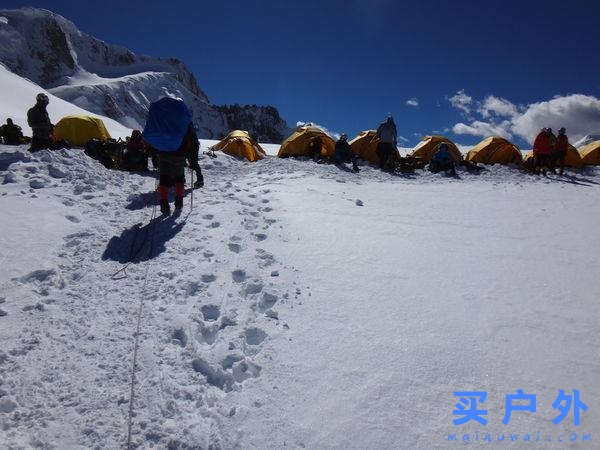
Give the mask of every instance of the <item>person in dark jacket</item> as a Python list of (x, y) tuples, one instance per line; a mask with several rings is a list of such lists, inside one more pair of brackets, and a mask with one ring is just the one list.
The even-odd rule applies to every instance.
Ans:
[(455, 163), (453, 158), (450, 152), (447, 144), (443, 142), (439, 146), (432, 158), (429, 165), (429, 169), (432, 173), (436, 173), (444, 171), (453, 176), (457, 175), (456, 174)]
[(397, 152), (397, 130), (392, 116), (390, 115), (385, 122), (380, 124), (377, 130), (377, 135), (380, 141), (377, 146), (377, 150), (376, 151), (379, 158), (380, 166), (381, 169), (386, 169), (389, 160), (393, 157), (395, 152)]
[(569, 144), (568, 136), (566, 134), (566, 130), (564, 127), (559, 130), (559, 133), (556, 139), (556, 143), (554, 147), (553, 158), (552, 171), (557, 167), (559, 168), (559, 174), (562, 175), (564, 170), (565, 160), (566, 155)]
[(195, 172), (196, 176), (196, 180), (194, 183), (194, 188), (199, 188), (204, 186), (204, 180), (203, 176), (198, 160), (199, 151), (200, 147), (198, 138), (195, 130), (193, 126), (189, 128), (188, 132), (190, 135), (190, 144), (187, 148), (186, 153), (186, 157), (189, 167)]
[(20, 126), (14, 124), (11, 118), (7, 118), (6, 123), (0, 127), (0, 137), (2, 137), (4, 144), (9, 145), (19, 145), (25, 143), (25, 139), (23, 135), (22, 130)]
[(335, 164), (340, 165), (347, 163), (352, 163), (352, 170), (355, 172), (359, 172), (360, 170), (357, 164), (357, 158), (347, 140), (347, 134), (342, 134), (338, 140), (335, 145), (334, 160)]
[(125, 170), (140, 171), (144, 171), (148, 170), (148, 155), (146, 151), (141, 132), (138, 130), (134, 130), (131, 136), (127, 141), (123, 157), (123, 165)]
[(27, 115), (28, 123), (32, 130), (32, 140), (30, 150), (32, 152), (47, 148), (53, 148), (52, 133), (54, 128), (51, 122), (47, 111), (47, 107), (49, 100), (45, 94), (41, 93), (36, 96), (36, 103), (33, 107), (29, 109)]
[(308, 150), (307, 152), (309, 156), (311, 156), (314, 161), (318, 161), (322, 158), (322, 153), (323, 143), (320, 137), (316, 136), (316, 137), (311, 138), (308, 144)]

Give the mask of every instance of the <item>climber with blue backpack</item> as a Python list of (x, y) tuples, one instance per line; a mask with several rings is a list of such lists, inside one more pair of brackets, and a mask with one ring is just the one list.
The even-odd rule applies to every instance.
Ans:
[(197, 158), (199, 145), (192, 118), (192, 114), (183, 101), (176, 99), (165, 97), (150, 105), (147, 121), (142, 135), (148, 146), (150, 152), (157, 156), (159, 177), (158, 193), (161, 213), (166, 216), (171, 212), (168, 200), (168, 195), (170, 188), (175, 188), (175, 210), (179, 211), (183, 206), (183, 199), (185, 192), (185, 164), (187, 159), (198, 176), (198, 180), (194, 187), (199, 187), (203, 185), (202, 173), (198, 164)]

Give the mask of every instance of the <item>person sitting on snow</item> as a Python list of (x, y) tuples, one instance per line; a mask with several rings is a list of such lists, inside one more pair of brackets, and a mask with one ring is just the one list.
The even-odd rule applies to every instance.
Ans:
[(443, 142), (439, 146), (437, 150), (434, 154), (431, 160), (429, 165), (429, 169), (432, 173), (436, 173), (444, 171), (449, 173), (450, 175), (455, 176), (456, 175), (455, 164), (454, 160), (449, 150), (447, 143)]
[(22, 130), (20, 126), (14, 124), (11, 118), (7, 118), (6, 123), (0, 127), (0, 135), (3, 139), (4, 144), (9, 145), (19, 145), (24, 143), (25, 139), (23, 135)]
[(307, 152), (310, 157), (316, 162), (320, 160), (322, 156), (322, 152), (323, 144), (321, 137), (316, 136), (309, 140)]
[(335, 146), (334, 160), (335, 164), (340, 165), (347, 163), (352, 163), (352, 170), (355, 172), (361, 171), (360, 170), (357, 164), (357, 158), (347, 140), (347, 134), (342, 134), (336, 143)]
[(381, 170), (386, 168), (391, 157), (392, 159), (397, 151), (397, 130), (392, 115), (388, 116), (386, 121), (380, 124), (377, 130), (377, 135), (380, 141), (377, 146), (376, 152), (379, 158)]
[(148, 170), (148, 158), (142, 136), (141, 132), (138, 130), (134, 130), (131, 135), (131, 137), (127, 140), (123, 157), (123, 170), (142, 171)]
[(52, 133), (54, 127), (51, 122), (46, 108), (49, 103), (48, 95), (41, 93), (36, 96), (36, 103), (33, 107), (29, 109), (27, 115), (28, 123), (32, 130), (32, 140), (30, 150), (32, 152), (47, 148), (53, 148)]

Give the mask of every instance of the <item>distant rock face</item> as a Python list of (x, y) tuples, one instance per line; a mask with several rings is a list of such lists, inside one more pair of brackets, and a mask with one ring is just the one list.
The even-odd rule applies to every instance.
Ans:
[(110, 117), (131, 128), (142, 128), (150, 103), (164, 96), (180, 97), (192, 109), (195, 123), (202, 138), (220, 138), (232, 130), (240, 127), (253, 133), (263, 142), (281, 142), (288, 130), (287, 124), (280, 118), (276, 109), (272, 107), (249, 106), (219, 107), (212, 104), (198, 85), (194, 74), (188, 70), (184, 63), (174, 58), (155, 58), (135, 54), (126, 48), (108, 44), (82, 32), (70, 21), (50, 11), (32, 8), (25, 8), (17, 10), (0, 10), (0, 62), (16, 74), (29, 79), (49, 90), (55, 95), (92, 112)]
[(228, 128), (231, 129), (247, 130), (251, 135), (262, 137), (263, 141), (277, 143), (283, 141), (289, 133), (287, 126), (280, 116), (276, 108), (269, 106), (246, 105), (242, 106), (236, 104), (216, 107), (217, 109), (225, 115)]

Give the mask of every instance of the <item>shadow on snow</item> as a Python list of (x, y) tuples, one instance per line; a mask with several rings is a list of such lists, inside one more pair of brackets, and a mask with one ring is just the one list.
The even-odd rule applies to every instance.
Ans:
[(182, 229), (185, 224), (185, 220), (177, 222), (176, 220), (177, 214), (166, 218), (159, 217), (154, 219), (144, 226), (138, 223), (125, 230), (119, 236), (114, 236), (110, 239), (102, 256), (102, 260), (110, 260), (125, 264), (131, 262), (141, 262), (150, 260), (156, 258), (166, 250), (166, 243), (175, 237)]

